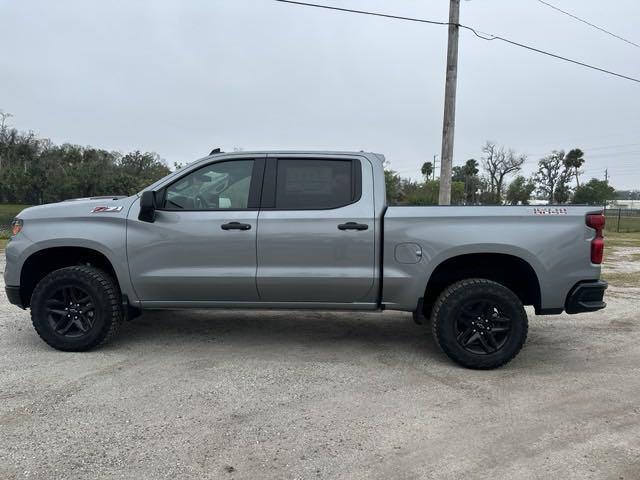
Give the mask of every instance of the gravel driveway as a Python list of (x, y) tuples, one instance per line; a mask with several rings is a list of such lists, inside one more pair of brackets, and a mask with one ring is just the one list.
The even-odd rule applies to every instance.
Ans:
[(253, 312), (165, 312), (148, 314), (126, 325), (118, 339), (96, 352), (57, 353), (37, 338), (26, 313), (8, 304), (0, 292), (0, 478), (255, 479), (426, 479), (493, 478), (640, 479), (640, 287), (610, 288), (606, 311), (576, 316), (531, 317), (529, 341), (516, 360), (498, 371), (470, 371), (455, 366), (437, 350), (428, 331), (412, 322), (410, 315), (398, 313), (373, 314)]

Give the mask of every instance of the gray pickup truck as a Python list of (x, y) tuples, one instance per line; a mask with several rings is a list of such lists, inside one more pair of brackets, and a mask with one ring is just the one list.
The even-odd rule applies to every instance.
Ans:
[(606, 283), (599, 279), (603, 252), (603, 211), (586, 206), (467, 206), (427, 207), (387, 206), (385, 194), (384, 157), (377, 153), (295, 152), (246, 152), (210, 155), (173, 173), (134, 196), (80, 199), (28, 208), (13, 221), (13, 235), (6, 248), (5, 286), (9, 301), (23, 308), (30, 307), (34, 329), (52, 348), (79, 352), (102, 344), (114, 335), (122, 321), (152, 309), (196, 308), (319, 309), (366, 311), (398, 310), (412, 313), (419, 324), (429, 318), (435, 341), (450, 358), (466, 367), (484, 369), (499, 367), (514, 358), (526, 341), (528, 322), (524, 305), (532, 305), (538, 315), (601, 310)]

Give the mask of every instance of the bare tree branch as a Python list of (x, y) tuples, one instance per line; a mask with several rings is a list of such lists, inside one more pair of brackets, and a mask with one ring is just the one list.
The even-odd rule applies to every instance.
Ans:
[(488, 141), (483, 148), (482, 166), (487, 173), (489, 178), (490, 193), (493, 198), (494, 203), (502, 203), (502, 198), (504, 187), (504, 182), (507, 176), (520, 171), (526, 159), (526, 155), (518, 155), (513, 149), (505, 150), (504, 146), (499, 147), (493, 142)]

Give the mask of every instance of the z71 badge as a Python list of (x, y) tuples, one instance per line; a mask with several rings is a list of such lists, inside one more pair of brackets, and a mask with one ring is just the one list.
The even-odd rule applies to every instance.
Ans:
[(567, 208), (563, 207), (533, 207), (533, 215), (567, 215)]
[(91, 211), (91, 213), (116, 213), (122, 211), (123, 207), (123, 206), (119, 205), (121, 206), (98, 206), (94, 207)]

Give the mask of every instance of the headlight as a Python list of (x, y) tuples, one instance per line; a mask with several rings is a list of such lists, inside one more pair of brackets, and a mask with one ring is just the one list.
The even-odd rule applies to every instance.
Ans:
[(12, 235), (13, 236), (17, 235), (22, 229), (23, 225), (23, 220), (17, 218), (12, 221), (11, 225), (11, 229)]

